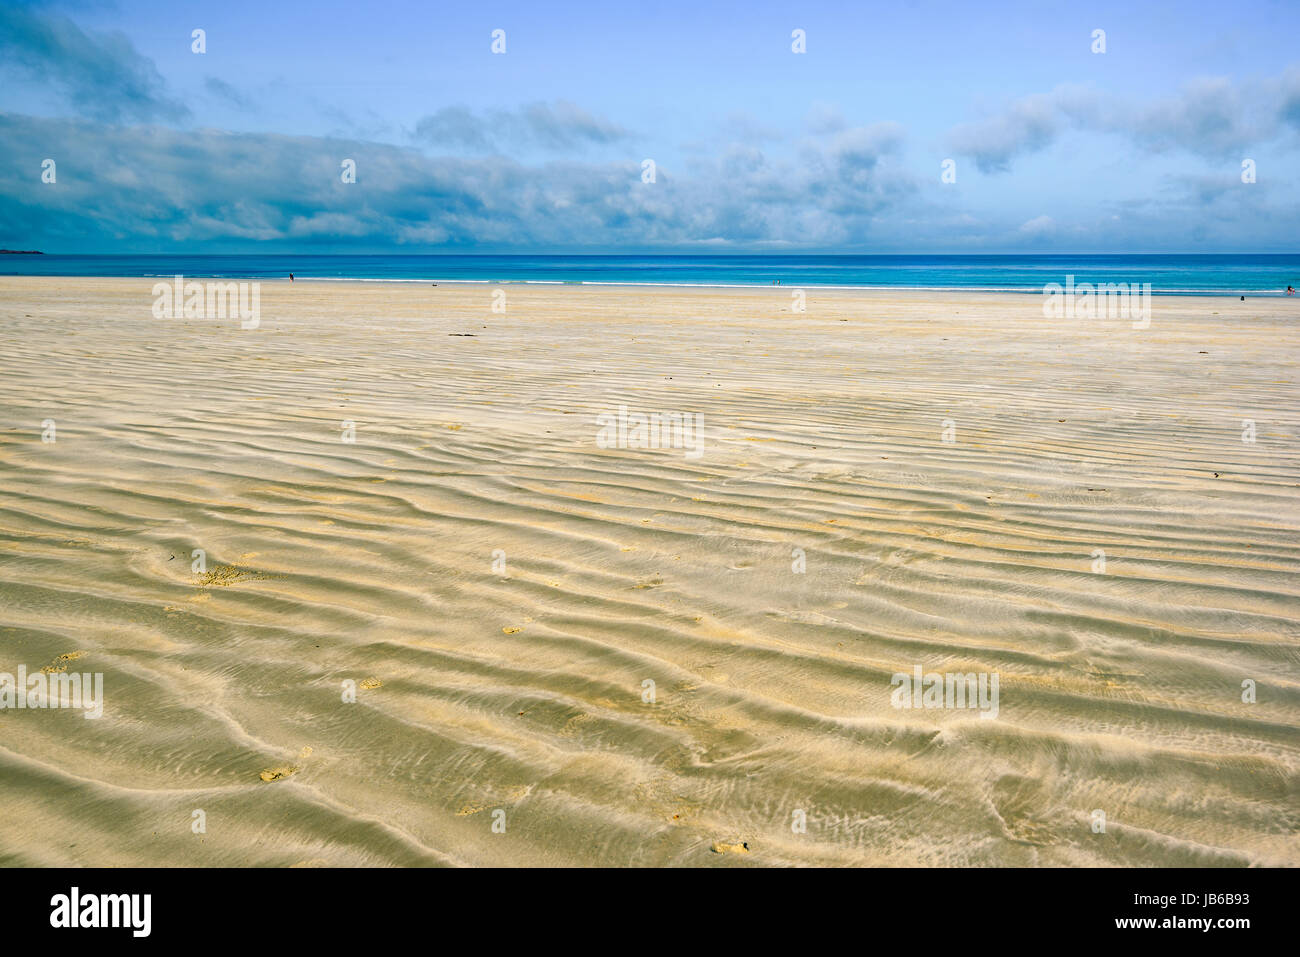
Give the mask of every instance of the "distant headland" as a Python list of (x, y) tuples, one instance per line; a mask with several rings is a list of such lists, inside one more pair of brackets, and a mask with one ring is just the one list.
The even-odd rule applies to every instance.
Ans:
[(0, 249), (0, 255), (8, 254), (19, 255), (43, 255), (43, 252), (35, 250), (20, 250)]

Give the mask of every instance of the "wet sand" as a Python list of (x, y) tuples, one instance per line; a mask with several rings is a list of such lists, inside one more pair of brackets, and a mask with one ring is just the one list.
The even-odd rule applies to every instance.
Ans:
[[(0, 673), (47, 668), (104, 674), (104, 717), (64, 710), (0, 709), (0, 865), (1295, 865), (1300, 863), (1300, 379), (1296, 300), (1157, 298), (1147, 330), (1118, 319), (1044, 319), (1038, 296), (813, 290), (798, 314), (788, 288), (725, 290), (505, 285), (505, 312), (493, 313), (492, 285), (263, 283), (259, 329), (220, 319), (153, 319), (151, 280), (0, 279)], [(997, 718), (966, 708), (894, 708), (891, 677), (924, 672), (998, 675)], [(597, 418), (619, 410), (702, 415), (702, 451), (600, 447)]]

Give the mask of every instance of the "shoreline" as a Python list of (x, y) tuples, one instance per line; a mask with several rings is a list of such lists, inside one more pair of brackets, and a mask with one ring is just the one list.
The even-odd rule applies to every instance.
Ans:
[[(292, 281), (285, 277), (183, 273), (186, 280), (221, 282), (250, 282), (280, 284), (321, 283), (396, 285), (476, 286), (533, 286), (573, 288), (594, 287), (645, 289), (748, 290), (783, 292), (800, 289), (808, 293), (820, 291), (897, 294), (906, 292), (1026, 296), (1044, 296), (1044, 288), (949, 286), (895, 286), (806, 283), (802, 284), (649, 282), (601, 280), (467, 279), (297, 276)], [(1288, 299), (1300, 304), (1300, 296), (1288, 296), (1283, 292), (1253, 290), (1153, 289), (1147, 294), (1151, 298), (1185, 299), (1189, 298), (1222, 299)], [(44, 280), (159, 281), (175, 278), (176, 274), (154, 274), (134, 276), (73, 275), (0, 273), (0, 279)]]

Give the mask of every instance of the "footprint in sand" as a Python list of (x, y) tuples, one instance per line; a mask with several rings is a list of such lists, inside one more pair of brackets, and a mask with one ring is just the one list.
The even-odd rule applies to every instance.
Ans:
[(710, 848), (714, 853), (721, 854), (733, 853), (740, 854), (747, 854), (751, 852), (747, 842), (742, 842), (731, 844), (720, 842), (714, 842)]
[(488, 803), (473, 801), (463, 804), (460, 809), (455, 812), (457, 816), (467, 816), (479, 813), (490, 808), (497, 808), (516, 804), (531, 794), (536, 785), (516, 785), (504, 788), (498, 800)]
[(87, 654), (83, 651), (74, 651), (57, 656), (51, 664), (41, 668), (41, 674), (63, 673), (67, 671), (67, 663), (78, 659)]
[[(260, 772), (261, 780), (268, 783), (284, 779), (296, 773), (301, 770), (301, 764), (294, 765), (283, 765), (278, 767), (266, 769)], [(298, 757), (299, 763), (312, 754), (313, 749), (309, 746), (303, 748)]]
[(219, 565), (203, 574), (197, 583), (201, 587), (226, 587), (240, 582), (264, 580), (270, 577), (242, 566), (238, 564), (232, 565)]

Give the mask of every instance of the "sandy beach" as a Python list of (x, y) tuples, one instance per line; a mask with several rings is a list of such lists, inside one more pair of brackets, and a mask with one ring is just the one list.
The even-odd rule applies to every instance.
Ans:
[[(1118, 319), (1044, 319), (1040, 296), (812, 289), (799, 313), (790, 290), (337, 282), (262, 283), (258, 328), (227, 319), (155, 319), (151, 279), (0, 279), (0, 672), (103, 674), (103, 717), (90, 720), (74, 709), (0, 709), (0, 865), (554, 865), (790, 866), (1300, 865), (1300, 310), (1295, 299), (1155, 298), (1149, 329)], [(894, 675), (996, 675), (997, 716), (969, 707), (896, 708)], [(619, 412), (699, 425), (695, 450), (597, 439)]]

